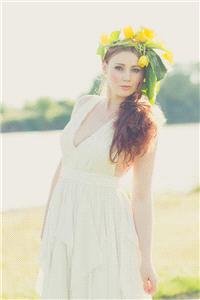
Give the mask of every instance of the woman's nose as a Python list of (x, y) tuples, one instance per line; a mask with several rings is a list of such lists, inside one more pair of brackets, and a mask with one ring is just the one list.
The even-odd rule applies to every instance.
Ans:
[(123, 79), (128, 80), (130, 80), (130, 76), (131, 76), (129, 71), (125, 72), (124, 71)]

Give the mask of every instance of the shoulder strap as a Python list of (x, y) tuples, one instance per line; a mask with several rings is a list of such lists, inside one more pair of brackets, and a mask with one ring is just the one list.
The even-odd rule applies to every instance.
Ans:
[(80, 114), (78, 113), (81, 113), (90, 108), (90, 105), (93, 105), (98, 99), (98, 95), (96, 98), (96, 95), (84, 95), (80, 97), (79, 97), (74, 105), (71, 115), (71, 119), (74, 118)]

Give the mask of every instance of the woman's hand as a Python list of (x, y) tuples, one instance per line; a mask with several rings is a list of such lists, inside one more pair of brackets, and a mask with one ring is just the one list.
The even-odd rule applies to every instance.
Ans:
[(155, 293), (156, 289), (157, 279), (157, 275), (153, 266), (151, 262), (142, 261), (141, 263), (140, 270), (143, 282), (144, 290), (146, 293), (151, 294)]

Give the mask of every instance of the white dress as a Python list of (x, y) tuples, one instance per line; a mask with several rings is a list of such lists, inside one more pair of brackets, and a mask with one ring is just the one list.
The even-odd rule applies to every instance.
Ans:
[(115, 176), (115, 165), (110, 162), (108, 155), (113, 133), (112, 119), (108, 121), (91, 135), (75, 146), (73, 142), (74, 134), (88, 114), (103, 97), (93, 94), (88, 101), (81, 105), (79, 109), (72, 115), (70, 120), (62, 131), (60, 138), (62, 157), (62, 166), (59, 178), (54, 189), (47, 214), (38, 260), (40, 266), (36, 282), (36, 290), (43, 299), (152, 299), (152, 297), (144, 291), (143, 284), (139, 269), (141, 260), (138, 239), (133, 219), (130, 200), (124, 190), (119, 177)]

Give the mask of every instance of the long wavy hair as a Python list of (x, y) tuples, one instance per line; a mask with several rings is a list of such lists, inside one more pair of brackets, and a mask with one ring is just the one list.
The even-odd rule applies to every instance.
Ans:
[[(135, 92), (128, 96), (120, 103), (117, 117), (113, 124), (114, 128), (114, 133), (109, 153), (110, 160), (114, 163), (118, 162), (119, 157), (124, 164), (129, 167), (133, 162), (136, 156), (143, 156), (147, 152), (150, 147), (152, 142), (158, 133), (159, 126), (164, 124), (166, 121), (164, 114), (158, 104), (151, 105), (147, 96), (142, 94), (141, 89), (142, 83), (140, 83), (138, 88)], [(123, 51), (130, 51), (136, 54), (139, 59), (140, 53), (132, 46), (125, 48), (119, 46), (109, 48), (103, 60), (108, 63), (112, 56)], [(106, 82), (105, 78), (102, 79), (99, 89), (100, 95), (107, 82)], [(145, 79), (145, 72), (144, 77)]]

